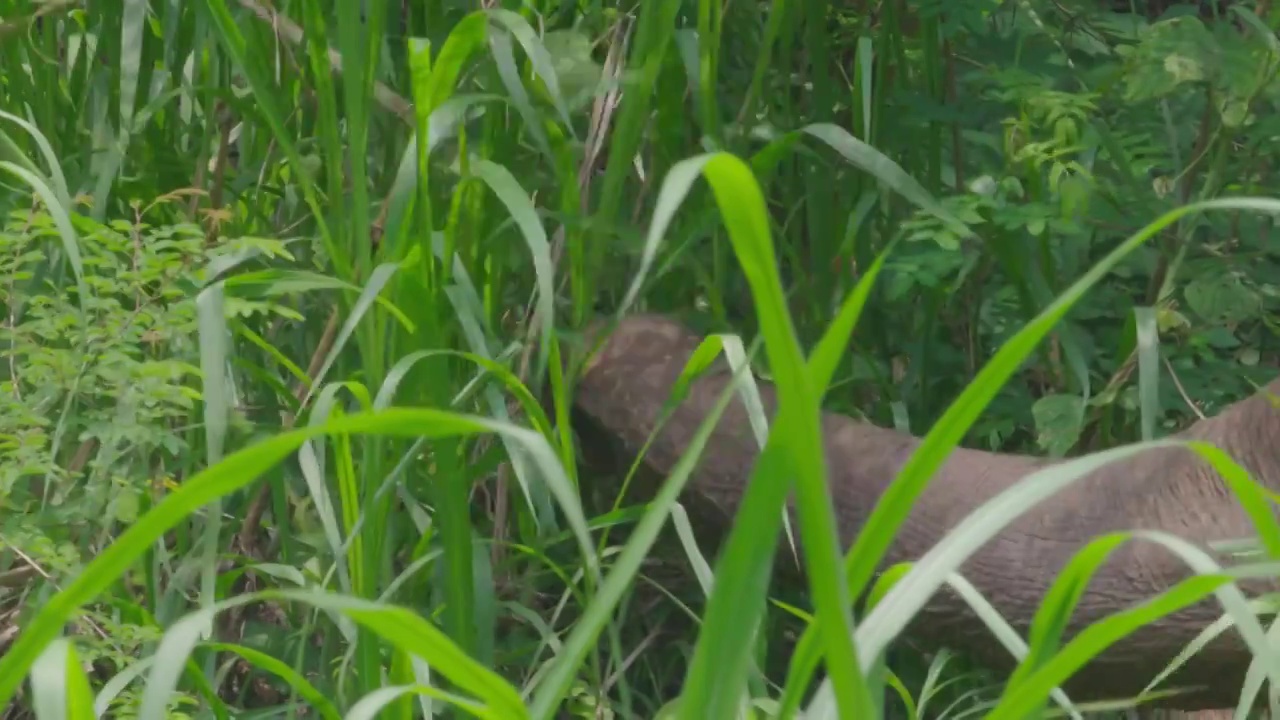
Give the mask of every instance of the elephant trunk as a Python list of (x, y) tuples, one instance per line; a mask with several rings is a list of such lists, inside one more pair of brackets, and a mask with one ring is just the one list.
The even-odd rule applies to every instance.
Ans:
[[(1252, 535), (1249, 520), (1217, 474), (1196, 453), (1179, 447), (1147, 450), (1097, 470), (1018, 518), (970, 558), (960, 571), (1024, 637), (1045, 592), (1074, 553), (1098, 534), (1137, 529), (1164, 530), (1197, 544)], [(701, 338), (671, 320), (640, 314), (622, 321), (584, 371), (574, 397), (574, 416), (589, 462), (627, 465), (637, 456), (660, 420), (664, 403)], [(1050, 461), (1033, 457), (956, 448), (930, 482), (895, 539), (887, 562), (918, 559), (976, 507)], [(825, 412), (822, 419), (830, 489), (843, 545), (847, 549), (880, 497), (919, 443), (917, 437)], [(1160, 619), (1115, 645), (1080, 672), (1064, 687), (1075, 701), (1125, 697), (1141, 691), (1202, 629), (1222, 615), (1215, 599)], [(736, 511), (759, 450), (745, 406), (735, 398), (722, 417), (686, 490), (701, 531), (721, 534)], [(1163, 548), (1134, 541), (1120, 548), (1094, 577), (1080, 601), (1067, 631), (1069, 637), (1088, 624), (1158, 594), (1190, 573), (1182, 562)], [(1266, 393), (1259, 393), (1191, 426), (1177, 437), (1206, 441), (1223, 449), (1265, 486), (1280, 487), (1275, 445), (1280, 439), (1280, 414)], [(1233, 706), (1252, 656), (1232, 629), (1197, 653), (1168, 683), (1189, 690), (1166, 703), (1184, 709)], [(947, 646), (994, 668), (1010, 668), (1013, 661), (963, 601), (946, 588), (934, 595), (907, 633), (927, 650)], [(659, 477), (671, 470), (731, 377), (724, 365), (702, 374), (664, 424), (644, 455), (645, 471)], [(776, 413), (776, 395), (770, 383), (758, 383), (767, 417)], [(1269, 583), (1241, 584), (1248, 592), (1272, 588)], [(1280, 379), (1266, 389), (1280, 394)]]

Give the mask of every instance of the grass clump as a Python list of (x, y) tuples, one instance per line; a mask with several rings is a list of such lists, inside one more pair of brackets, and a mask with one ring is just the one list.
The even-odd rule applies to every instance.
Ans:
[[(1024, 717), (1076, 705), (1056, 688), (1087, 659), (1138, 627), (1216, 592), (1267, 670), (1266, 633), (1226, 573), (1174, 536), (1105, 535), (1083, 548), (1046, 597), (1012, 676), (995, 679), (948, 653), (922, 658), (897, 640), (929, 598), (975, 548), (1048, 492), (1246, 394), (1266, 377), (1274, 352), (1273, 167), (1259, 159), (1276, 131), (1274, 19), (1234, 6), (1228, 22), (1159, 7), (1138, 13), (1040, 3), (881, 3), (873, 9), (822, 3), (275, 3), (20, 3), (0, 21), (0, 165), (2, 169), (0, 439), (0, 703), (11, 717), (800, 717)], [(593, 318), (661, 311), (717, 336), (703, 350), (749, 361), (781, 398), (734, 526), (715, 556), (703, 557), (680, 499), (728, 393), (690, 441), (691, 449), (644, 502), (609, 496), (569, 428), (581, 329)], [(918, 563), (875, 575), (914, 501), (958, 444), (1076, 458), (982, 506)], [(848, 552), (837, 543), (817, 413), (826, 406), (925, 437)], [(1123, 542), (1161, 542), (1200, 575), (1063, 643), (1078, 587)], [(778, 542), (803, 546), (807, 587), (768, 587)], [(1197, 445), (1255, 512), (1266, 498), (1229, 459)], [(997, 637), (1009, 638), (1008, 622), (984, 613)], [(798, 523), (779, 512), (794, 491)], [(1262, 680), (1241, 689), (1242, 713)]]

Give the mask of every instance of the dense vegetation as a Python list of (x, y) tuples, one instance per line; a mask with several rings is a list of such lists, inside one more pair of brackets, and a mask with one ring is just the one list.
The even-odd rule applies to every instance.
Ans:
[[(0, 302), (0, 699), (9, 717), (492, 717), (728, 717), (744, 697), (751, 717), (789, 716), (812, 701), (813, 651), (822, 650), (843, 717), (1025, 717), (1047, 700), (1066, 662), (1005, 682), (946, 654), (928, 659), (859, 625), (856, 651), (840, 603), (871, 588), (876, 557), (811, 559), (832, 581), (766, 598), (741, 593), (770, 560), (735, 535), (720, 557), (702, 557), (673, 504), (618, 501), (577, 464), (564, 363), (579, 356), (578, 329), (592, 317), (645, 309), (678, 315), (696, 328), (765, 340), (754, 361), (806, 418), (821, 404), (931, 438), (903, 487), (920, 483), (952, 445), (1075, 455), (1160, 436), (1249, 392), (1275, 372), (1280, 301), (1275, 191), (1280, 13), (1270, 6), (961, 0), (653, 2), (343, 2), (267, 0), (94, 3), (16, 0), (0, 4)], [(779, 446), (816, 448), (799, 418), (777, 434)], [(801, 492), (822, 479), (817, 463), (794, 471)], [(889, 508), (875, 532), (892, 533), (902, 509)], [(825, 629), (807, 641), (795, 642), (810, 618)]]

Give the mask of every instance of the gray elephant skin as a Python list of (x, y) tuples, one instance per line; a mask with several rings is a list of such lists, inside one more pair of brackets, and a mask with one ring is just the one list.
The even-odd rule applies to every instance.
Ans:
[[(1085, 543), (1105, 532), (1144, 529), (1164, 530), (1205, 548), (1209, 542), (1252, 536), (1252, 525), (1216, 471), (1189, 449), (1168, 448), (1143, 451), (1094, 472), (1021, 516), (968, 560), (960, 571), (1024, 637), (1042, 598), (1061, 569)], [(701, 337), (662, 315), (632, 315), (603, 337), (579, 376), (573, 396), (573, 419), (589, 466), (625, 467), (639, 455), (661, 417), (662, 407)], [(1050, 461), (1041, 458), (957, 448), (930, 482), (891, 547), (886, 563), (916, 560), (977, 506)], [(822, 417), (829, 483), (843, 547), (847, 549), (881, 496), (920, 441), (916, 437), (829, 412)], [(1222, 606), (1213, 598), (1159, 620), (1120, 641), (1077, 673), (1064, 687), (1075, 702), (1129, 697), (1140, 692), (1201, 630), (1222, 616)], [(744, 405), (735, 398), (721, 419), (682, 497), (702, 537), (722, 537), (734, 516), (759, 450)], [(1190, 574), (1184, 563), (1156, 544), (1134, 541), (1124, 544), (1093, 577), (1068, 625), (1066, 640), (1091, 623), (1160, 593)], [(1206, 441), (1223, 449), (1266, 487), (1280, 489), (1280, 412), (1270, 394), (1280, 394), (1280, 378), (1256, 394), (1188, 427), (1175, 437)], [(1235, 630), (1229, 628), (1162, 685), (1183, 691), (1163, 703), (1183, 710), (1234, 707), (1252, 656)], [(994, 669), (1012, 669), (1012, 659), (964, 602), (946, 588), (936, 593), (906, 632), (914, 644), (928, 649), (950, 647)], [(650, 487), (675, 466), (704, 417), (731, 379), (724, 363), (700, 376), (645, 452), (642, 466)], [(1276, 590), (1273, 581), (1253, 580), (1237, 583), (1249, 596)], [(776, 412), (776, 394), (769, 382), (757, 381), (768, 417)], [(605, 333), (599, 324), (587, 336)]]

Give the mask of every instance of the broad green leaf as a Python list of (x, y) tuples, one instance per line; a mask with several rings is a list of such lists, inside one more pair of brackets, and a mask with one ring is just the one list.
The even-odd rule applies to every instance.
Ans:
[(1082, 429), (1081, 405), (1080, 398), (1072, 395), (1058, 394), (1049, 394), (1041, 397), (1033, 404), (1031, 410), (1037, 433), (1037, 444), (1053, 458), (1063, 457), (1078, 441)]

